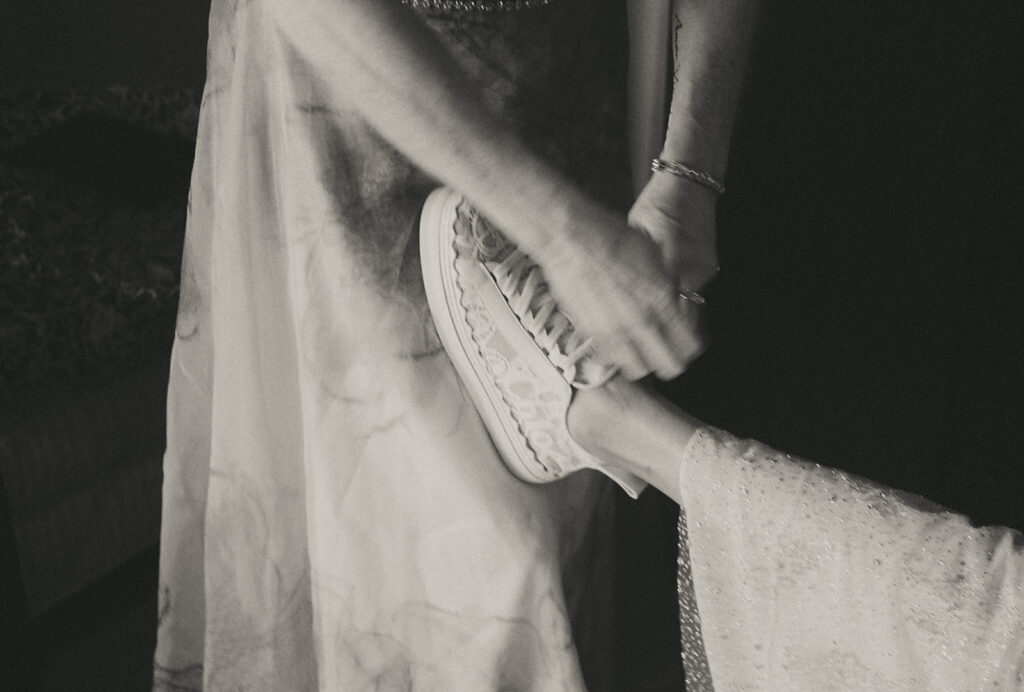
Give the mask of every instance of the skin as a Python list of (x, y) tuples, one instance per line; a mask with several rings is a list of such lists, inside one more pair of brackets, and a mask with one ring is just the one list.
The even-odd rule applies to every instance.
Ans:
[[(760, 12), (760, 0), (673, 0), (671, 19), (673, 66), (673, 91), (665, 142), (657, 158), (680, 161), (724, 181), (732, 129), (739, 99), (742, 77)], [(615, 377), (602, 388), (576, 391), (567, 416), (569, 431), (584, 448), (608, 464), (639, 477), (680, 504), (679, 466), (681, 453), (701, 422), (624, 377)], [(718, 271), (715, 244), (715, 207), (718, 196), (708, 188), (670, 174), (656, 173), (647, 181), (629, 214), (629, 225), (645, 231), (659, 246), (665, 266), (678, 287), (694, 290), (704, 285)]]
[[(625, 377), (634, 380), (653, 372), (664, 380), (676, 377), (703, 350), (695, 307), (677, 298), (677, 286), (699, 287), (715, 272), (713, 199), (701, 187), (657, 176), (645, 187), (628, 220), (587, 195), (504, 128), (415, 13), (394, 0), (270, 0), (272, 16), (285, 41), (301, 41), (304, 53), (322, 73), (337, 75), (325, 88), (329, 100), (356, 109), (381, 135), (423, 169), (464, 194), (543, 268), (553, 294), (581, 331), (591, 336), (603, 359), (618, 366)], [(734, 111), (742, 60), (724, 58), (723, 38), (728, 46), (743, 44), (747, 35), (743, 21), (757, 0), (716, 1), (676, 0), (673, 9), (683, 23), (694, 22), (694, 33), (680, 33), (677, 77), (664, 153), (666, 158), (686, 158), (721, 175), (732, 121), (716, 124), (718, 115)], [(719, 82), (712, 77), (724, 77), (728, 85), (708, 87)], [(705, 57), (686, 67), (694, 55)]]
[(681, 503), (679, 476), (681, 455), (691, 437), (701, 425), (699, 421), (666, 401), (650, 393), (638, 384), (617, 376), (601, 388), (576, 391), (567, 416), (568, 429), (576, 441), (607, 465), (639, 477), (675, 501)]
[[(711, 175), (720, 182), (725, 179), (730, 140), (741, 90), (743, 75), (760, 14), (760, 0), (673, 0), (671, 21), (673, 64), (673, 89), (665, 141), (658, 157), (666, 160), (679, 161)], [(715, 247), (715, 207), (718, 197), (712, 190), (686, 179), (661, 172), (652, 175), (629, 213), (629, 225), (645, 230), (659, 246), (665, 266), (679, 287), (692, 290), (699, 289), (716, 274), (718, 265)]]

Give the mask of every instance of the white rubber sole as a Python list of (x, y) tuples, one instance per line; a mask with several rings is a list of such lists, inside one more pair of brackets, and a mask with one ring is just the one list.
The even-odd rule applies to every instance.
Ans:
[[(535, 464), (535, 456), (518, 430), (499, 389), (494, 384), (483, 362), (467, 355), (477, 349), (465, 320), (453, 319), (453, 311), (462, 310), (461, 305), (449, 306), (446, 296), (460, 295), (455, 267), (456, 255), (451, 234), (436, 231), (453, 227), (461, 197), (450, 190), (442, 188), (432, 192), (424, 204), (420, 224), (420, 257), (428, 304), (440, 339), (491, 436), (492, 441), (511, 472), (521, 480), (532, 483), (550, 482), (558, 477), (537, 475), (529, 469)], [(471, 273), (475, 267), (467, 267)], [(478, 271), (485, 274), (482, 266)], [(477, 280), (486, 280), (484, 275)]]

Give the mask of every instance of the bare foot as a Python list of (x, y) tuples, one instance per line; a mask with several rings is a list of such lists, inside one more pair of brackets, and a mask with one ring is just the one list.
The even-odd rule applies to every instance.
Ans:
[(589, 452), (603, 461), (639, 477), (676, 499), (678, 492), (678, 471), (683, 449), (699, 424), (696, 420), (641, 387), (617, 376), (601, 388), (576, 391), (567, 416), (568, 429), (573, 438)]

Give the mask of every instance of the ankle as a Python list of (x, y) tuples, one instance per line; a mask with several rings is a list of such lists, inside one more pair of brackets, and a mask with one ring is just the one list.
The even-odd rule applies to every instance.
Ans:
[(615, 378), (601, 387), (576, 391), (567, 414), (567, 427), (574, 440), (597, 458), (620, 469), (633, 472), (628, 456), (628, 449), (623, 449), (623, 441), (629, 439), (629, 426), (633, 423), (627, 399), (630, 385)]
[(603, 422), (604, 416), (599, 389), (592, 389), (575, 391), (566, 415), (567, 427), (572, 438), (592, 454), (597, 454), (601, 445), (601, 429)]
[(699, 422), (662, 399), (650, 394), (640, 386), (617, 377), (600, 388), (576, 391), (567, 415), (567, 423), (570, 434), (584, 449), (611, 466), (641, 478), (678, 501), (678, 467), (682, 453)]

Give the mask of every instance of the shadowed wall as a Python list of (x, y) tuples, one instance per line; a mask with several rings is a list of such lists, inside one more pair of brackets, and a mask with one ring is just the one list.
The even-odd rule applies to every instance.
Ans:
[(209, 0), (148, 0), (142, 3), (123, 0), (6, 0), (0, 22), (0, 87), (76, 87), (120, 84), (132, 86), (200, 87), (205, 76), (205, 47)]

